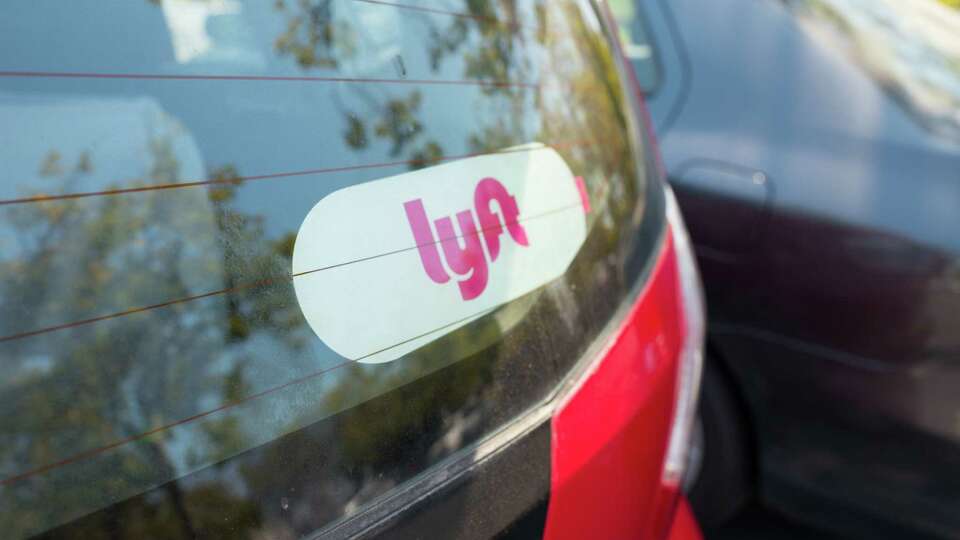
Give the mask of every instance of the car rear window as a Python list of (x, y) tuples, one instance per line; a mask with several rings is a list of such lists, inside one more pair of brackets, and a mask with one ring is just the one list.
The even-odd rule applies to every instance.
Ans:
[[(660, 226), (641, 140), (634, 139), (614, 60), (595, 9), (586, 1), (481, 0), (436, 2), (361, 0), (130, 0), (122, 2), (25, 0), (4, 3), (0, 27), (0, 367), (0, 527), (8, 539), (41, 534), (75, 537), (298, 537), (323, 529), (482, 438), (550, 395), (640, 277)], [(364, 261), (388, 255), (377, 241), (407, 231), (407, 222), (382, 227), (366, 205), (390, 186), (433, 185), (420, 175), (475, 163), (535, 170), (545, 152), (557, 157), (581, 183), (583, 197), (540, 213), (584, 220), (583, 236), (558, 268), (533, 286), (511, 289), (526, 269), (508, 263), (523, 239), (508, 220), (499, 239), (503, 259), (492, 262), (487, 239), (487, 288), (508, 291), (486, 309), (457, 320), (431, 311), (433, 291), (486, 294), (485, 290), (430, 283), (422, 271), (371, 273)], [(311, 210), (332, 196), (347, 197), (310, 236), (363, 256), (327, 266), (296, 268)], [(308, 298), (298, 286), (336, 269), (351, 295), (336, 289)], [(442, 322), (431, 333), (396, 337), (392, 331), (431, 316)], [(423, 280), (423, 297), (398, 296), (413, 279)], [(527, 232), (541, 216), (520, 214)], [(335, 342), (328, 328), (342, 329)]]

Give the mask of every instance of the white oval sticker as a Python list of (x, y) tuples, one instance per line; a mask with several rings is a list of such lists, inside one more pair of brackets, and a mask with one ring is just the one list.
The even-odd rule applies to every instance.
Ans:
[(304, 316), (317, 335), (333, 350), (348, 359), (368, 363), (392, 361), (551, 281), (564, 273), (585, 240), (588, 203), (582, 179), (573, 174), (556, 150), (539, 144), (531, 144), (344, 188), (326, 196), (311, 209), (298, 232), (292, 259), (294, 288)]

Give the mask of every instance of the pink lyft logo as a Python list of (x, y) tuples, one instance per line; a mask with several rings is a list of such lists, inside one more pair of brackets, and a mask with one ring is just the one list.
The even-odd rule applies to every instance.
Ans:
[[(491, 313), (491, 311), (563, 276), (586, 241), (588, 204), (586, 187), (554, 148), (532, 142), (501, 153), (471, 157), (342, 188), (320, 199), (304, 218), (295, 242), (291, 270), (297, 301), (312, 330), (333, 352), (361, 363), (381, 363), (396, 360)], [(507, 317), (497, 317), (497, 324), (512, 325), (522, 318), (520, 306)]]
[[(448, 282), (450, 278), (441, 261), (437, 243), (441, 246), (448, 267), (455, 273), (466, 278), (458, 281), (461, 297), (466, 301), (476, 298), (485, 290), (488, 280), (488, 265), (480, 240), (481, 233), (492, 263), (496, 261), (500, 253), (500, 237), (505, 226), (511, 238), (520, 246), (530, 246), (524, 227), (518, 222), (519, 210), (515, 199), (499, 181), (489, 176), (478, 183), (474, 192), (474, 204), (480, 227), (479, 232), (470, 209), (456, 213), (461, 235), (458, 239), (450, 217), (437, 218), (434, 222), (440, 241), (435, 239), (421, 199), (410, 200), (403, 204), (425, 272), (435, 282), (441, 284)], [(502, 218), (490, 208), (493, 201), (497, 202)]]

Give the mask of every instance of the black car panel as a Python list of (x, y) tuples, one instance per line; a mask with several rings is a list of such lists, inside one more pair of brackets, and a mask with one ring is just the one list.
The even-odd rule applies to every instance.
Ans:
[[(745, 397), (756, 429), (762, 474), (759, 487), (766, 501), (828, 527), (869, 534), (883, 530), (960, 537), (960, 522), (954, 509), (960, 487), (956, 479), (960, 369), (960, 140), (958, 136), (960, 92), (960, 11), (944, 2), (722, 0), (715, 2), (638, 0), (639, 11), (651, 14), (652, 35), (676, 34), (660, 43), (664, 79), (689, 80), (689, 90), (662, 91), (648, 96), (666, 166), (697, 247), (708, 299), (712, 347), (729, 367)], [(690, 164), (717, 163), (738, 172), (745, 182), (731, 182), (726, 175), (689, 174)], [(753, 174), (761, 175), (765, 190), (745, 187)]]

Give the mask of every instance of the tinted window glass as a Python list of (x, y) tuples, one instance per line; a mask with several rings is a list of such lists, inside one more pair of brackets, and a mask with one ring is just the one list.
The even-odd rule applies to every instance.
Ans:
[(952, 0), (917, 0), (909, 2), (890, 0), (785, 0), (786, 4), (800, 14), (827, 44), (849, 53), (921, 124), (956, 143), (960, 143), (960, 5)]
[[(596, 15), (587, 2), (485, 1), (398, 4), (369, 0), (130, 0), (125, 2), (24, 0), (4, 4), (0, 25), (0, 292), (0, 525), (9, 539), (41, 533), (71, 537), (300, 537), (343, 517), (500, 426), (547, 396), (600, 330), (645, 266), (660, 210), (648, 201), (644, 156), (635, 154), (614, 63)], [(298, 231), (313, 207), (331, 192), (412, 171), (425, 171), (485, 155), (527, 167), (542, 148), (552, 148), (583, 182), (590, 204), (585, 237), (560, 275), (425, 340), (393, 361), (364, 364), (328, 348), (305, 318), (294, 284), (328, 268), (292, 269)], [(394, 317), (397, 327), (425, 313), (423, 297)], [(490, 283), (515, 277), (521, 269), (491, 262)], [(376, 310), (360, 304), (337, 306), (343, 318)], [(582, 212), (579, 200), (543, 212)], [(359, 247), (376, 244), (370, 236), (350, 239)], [(345, 223), (329, 235), (349, 234), (355, 224)]]
[(639, 0), (610, 0), (610, 6), (619, 27), (619, 36), (626, 55), (633, 66), (640, 87), (647, 93), (655, 92), (661, 83), (661, 65), (657, 58), (655, 45)]

